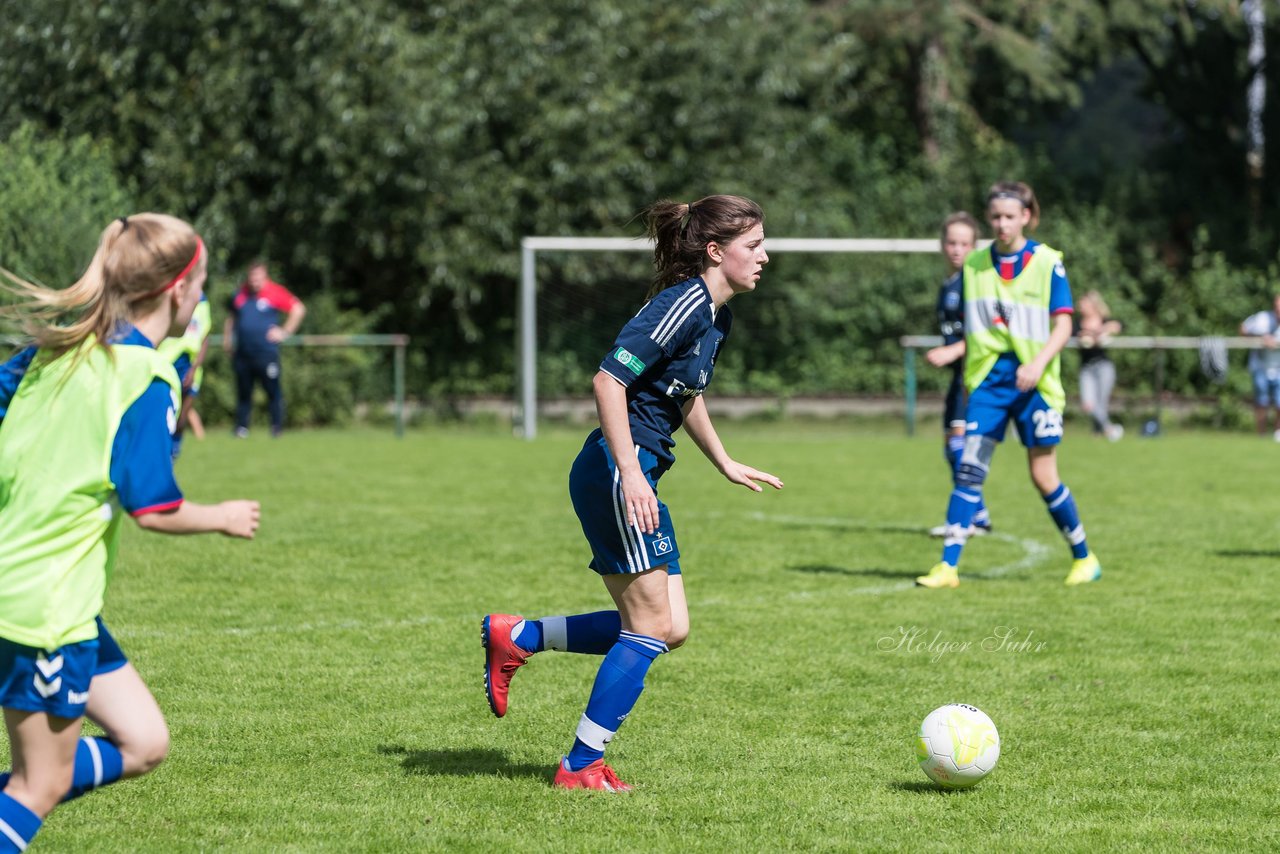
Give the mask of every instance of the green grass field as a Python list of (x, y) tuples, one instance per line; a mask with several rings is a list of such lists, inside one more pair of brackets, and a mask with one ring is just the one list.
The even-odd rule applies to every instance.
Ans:
[[(555, 762), (570, 742), (599, 660), (560, 653), (541, 654), (516, 676), (508, 717), (494, 720), (483, 697), (479, 621), (488, 610), (560, 615), (607, 607), (566, 494), (567, 471), (584, 433), (558, 431), (526, 444), (497, 429), (416, 431), (400, 442), (385, 432), (321, 432), (190, 443), (178, 470), (190, 499), (256, 497), (264, 504), (258, 540), (160, 537), (129, 528), (104, 616), (164, 707), (174, 735), (171, 758), (150, 777), (113, 786), (56, 811), (33, 851), (369, 851), (1166, 850), (1276, 850), (1279, 778), (1280, 492), (1272, 489), (1280, 447), (1242, 436), (1186, 434), (1108, 444), (1071, 431), (1061, 462), (1105, 571), (1100, 584), (1065, 588), (1069, 554), (1028, 481), (1017, 441), (998, 451), (987, 493), (999, 534), (969, 544), (958, 591), (917, 591), (909, 581), (937, 561), (940, 546), (923, 532), (941, 520), (949, 487), (936, 438), (852, 426), (721, 425), (730, 453), (787, 481), (783, 493), (758, 495), (728, 484), (682, 438), (679, 464), (661, 484), (680, 536), (693, 629), (688, 645), (654, 664), (645, 694), (608, 754), (635, 792), (624, 796), (558, 792), (549, 786)], [(951, 794), (933, 787), (914, 764), (914, 732), (928, 711), (951, 700), (972, 703), (991, 715), (1003, 737), (1000, 767), (975, 789)], [(1020, 648), (991, 649), (1005, 630)]]

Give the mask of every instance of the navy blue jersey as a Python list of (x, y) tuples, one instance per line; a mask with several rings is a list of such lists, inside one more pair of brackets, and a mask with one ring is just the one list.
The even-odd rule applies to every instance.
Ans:
[(247, 283), (228, 299), (227, 306), (235, 321), (236, 353), (261, 363), (278, 360), (279, 345), (268, 340), (267, 333), (273, 327), (279, 325), (281, 313), (289, 313), (300, 301), (283, 286), (269, 279), (258, 292), (254, 293)]
[[(172, 463), (173, 432), (176, 422), (176, 402), (169, 383), (156, 379), (126, 411), (117, 430), (112, 449), (109, 473), (122, 507), (133, 516), (177, 508), (185, 498), (175, 480)], [(36, 347), (28, 347), (0, 366), (0, 420), (4, 417), (11, 400), (36, 353)], [(112, 344), (153, 347), (152, 342), (130, 324), (112, 339)]]
[(727, 306), (716, 309), (707, 286), (699, 276), (667, 288), (643, 306), (619, 333), (610, 352), (606, 355), (599, 368), (626, 386), (630, 428), (634, 443), (656, 454), (667, 466), (675, 460), (671, 450), (675, 443), (673, 435), (683, 423), (683, 407), (702, 393), (710, 382), (720, 349), (732, 326), (732, 315)]
[(942, 283), (939, 291), (936, 309), (941, 333), (945, 344), (953, 344), (964, 339), (963, 271), (956, 271)]

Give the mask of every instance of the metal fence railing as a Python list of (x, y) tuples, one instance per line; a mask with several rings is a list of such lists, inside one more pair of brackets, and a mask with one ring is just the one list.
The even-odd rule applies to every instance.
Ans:
[[(1173, 350), (1202, 350), (1207, 346), (1220, 347), (1226, 350), (1252, 350), (1262, 348), (1258, 337), (1234, 337), (1116, 336), (1108, 339), (1105, 346), (1109, 350), (1148, 350), (1153, 352), (1153, 375), (1155, 418), (1159, 421), (1164, 387), (1166, 352)], [(906, 428), (909, 436), (914, 433), (916, 416), (917, 390), (916, 362), (918, 349), (936, 347), (944, 343), (940, 336), (904, 336), (898, 340), (904, 349), (905, 371), (904, 380)], [(1078, 348), (1078, 341), (1074, 338), (1068, 343), (1067, 348)]]

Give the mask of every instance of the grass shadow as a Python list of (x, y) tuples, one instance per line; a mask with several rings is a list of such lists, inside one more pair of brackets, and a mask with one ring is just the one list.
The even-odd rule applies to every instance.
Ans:
[(821, 564), (802, 564), (785, 567), (789, 571), (818, 575), (836, 575), (850, 577), (877, 577), (893, 579), (905, 579), (912, 578), (919, 573), (912, 571), (893, 570), (881, 568), (854, 569)]
[(889, 783), (888, 788), (900, 791), (918, 794), (930, 794), (952, 796), (958, 796), (970, 793), (972, 788), (949, 789), (932, 782), (914, 780), (910, 781), (899, 780)]
[(550, 778), (554, 771), (543, 765), (511, 762), (505, 752), (499, 750), (474, 748), (458, 749), (416, 750), (400, 745), (380, 745), (377, 749), (381, 755), (401, 757), (400, 766), (408, 775), (456, 776), (480, 776)]
[(928, 536), (928, 527), (897, 524), (885, 524), (861, 522), (852, 519), (845, 523), (828, 520), (812, 521), (799, 518), (791, 519), (783, 518), (767, 520), (772, 524), (788, 528), (801, 528), (817, 530), (833, 530), (851, 532), (860, 532), (900, 534), (916, 537)]
[(1234, 550), (1219, 550), (1212, 552), (1215, 556), (1227, 558), (1280, 558), (1280, 550), (1232, 549)]

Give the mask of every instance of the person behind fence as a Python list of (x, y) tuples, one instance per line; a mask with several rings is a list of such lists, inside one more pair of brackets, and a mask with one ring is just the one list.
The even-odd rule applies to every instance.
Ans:
[[(1280, 441), (1280, 349), (1278, 349), (1280, 324), (1280, 294), (1275, 294), (1272, 309), (1258, 312), (1250, 316), (1241, 324), (1240, 335), (1260, 338), (1260, 348), (1251, 351), (1248, 360), (1248, 367), (1253, 382), (1255, 418), (1258, 434), (1264, 436), (1271, 434), (1276, 441)], [(1275, 413), (1269, 427), (1268, 422), (1268, 413)]]
[(753, 291), (768, 260), (764, 245), (763, 212), (754, 202), (737, 196), (715, 195), (687, 204), (658, 201), (643, 214), (648, 234), (653, 239), (656, 274), (645, 305), (625, 324), (592, 380), (601, 425), (588, 436), (569, 474), (569, 494), (594, 558), (589, 567), (601, 576), (616, 610), (532, 620), (509, 614), (488, 614), (482, 622), (487, 700), (495, 716), (506, 715), (511, 677), (534, 653), (555, 650), (604, 656), (570, 750), (558, 764), (553, 786), (618, 792), (630, 789), (603, 760), (606, 747), (639, 700), (650, 665), (661, 655), (684, 643), (690, 629), (679, 550), (669, 509), (656, 495), (658, 481), (674, 462), (674, 433), (683, 425), (695, 445), (730, 482), (760, 492), (759, 482), (780, 490), (784, 484), (775, 476), (735, 461), (726, 452), (712, 424), (703, 397), (733, 320), (727, 304), (732, 297)]
[[(925, 359), (934, 367), (950, 367), (951, 376), (945, 399), (942, 420), (944, 458), (953, 477), (964, 445), (966, 392), (964, 384), (964, 319), (962, 266), (965, 258), (975, 248), (979, 232), (978, 223), (969, 213), (962, 211), (950, 215), (944, 220), (942, 231), (942, 250), (949, 267), (949, 274), (939, 289), (936, 312), (944, 344), (925, 352)], [(990, 534), (992, 526), (987, 508), (982, 503), (975, 512), (970, 535)], [(932, 537), (945, 537), (947, 526), (943, 524), (929, 530)]]
[(195, 399), (199, 394), (203, 373), (203, 365), (208, 351), (208, 337), (212, 328), (211, 310), (207, 294), (203, 292), (189, 323), (181, 336), (167, 338), (158, 344), (157, 351), (166, 358), (171, 359), (181, 383), (182, 397), (173, 443), (173, 456), (175, 461), (180, 454), (184, 433), (193, 416)]
[[(265, 260), (255, 260), (248, 267), (246, 280), (228, 302), (228, 316), (224, 326), (224, 348), (232, 357), (236, 379), (237, 399), (234, 434), (241, 439), (248, 436), (254, 386), (260, 383), (267, 394), (272, 436), (279, 436), (283, 429), (285, 410), (279, 350), (280, 343), (297, 332), (307, 311), (303, 302), (282, 285), (270, 279)], [(280, 322), (280, 313), (285, 313), (284, 322)]]
[(1091, 418), (1094, 431), (1112, 441), (1117, 441), (1125, 434), (1122, 426), (1110, 420), (1110, 401), (1116, 378), (1115, 365), (1107, 354), (1106, 345), (1110, 337), (1119, 334), (1122, 328), (1121, 323), (1111, 318), (1107, 304), (1097, 290), (1089, 290), (1081, 297), (1076, 306), (1076, 332), (1080, 356), (1079, 387), (1082, 411)]
[(1101, 565), (1089, 549), (1074, 497), (1058, 475), (1056, 449), (1062, 438), (1065, 395), (1060, 376), (1060, 352), (1071, 337), (1073, 305), (1061, 254), (1023, 234), (1038, 225), (1040, 208), (1032, 189), (1022, 182), (998, 182), (988, 190), (986, 211), (995, 239), (990, 247), (970, 252), (963, 265), (965, 316), (965, 379), (970, 396), (966, 408), (965, 442), (945, 516), (948, 528), (941, 561), (915, 583), (928, 588), (956, 587), (960, 584), (957, 569), (997, 444), (1002, 441), (1011, 420), (1027, 450), (1031, 479), (1041, 495), (1051, 517), (1071, 548), (1073, 563), (1065, 582), (1070, 586), (1100, 579)]
[[(5, 287), (16, 300), (0, 310), (5, 317), (21, 320), (36, 342), (0, 366), (0, 693), (13, 770), (0, 775), (0, 852), (24, 851), (53, 809), (60, 803), (116, 781), (149, 772), (165, 758), (170, 744), (167, 726), (156, 701), (101, 619), (104, 597), (114, 566), (125, 512), (143, 529), (172, 534), (215, 532), (252, 539), (260, 521), (257, 501), (230, 501), (208, 506), (186, 501), (173, 476), (171, 433), (180, 386), (172, 363), (155, 351), (155, 344), (187, 327), (201, 294), (208, 260), (201, 239), (187, 222), (166, 215), (144, 213), (115, 220), (102, 233), (95, 255), (79, 282), (60, 290), (36, 286), (5, 272)], [(80, 736), (85, 716), (102, 728), (103, 735)]]

